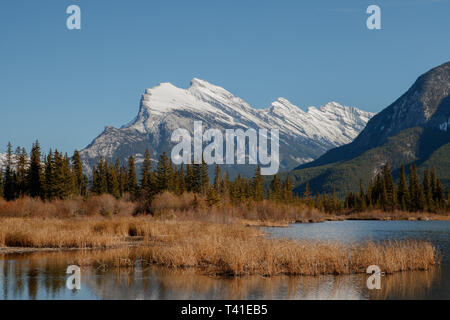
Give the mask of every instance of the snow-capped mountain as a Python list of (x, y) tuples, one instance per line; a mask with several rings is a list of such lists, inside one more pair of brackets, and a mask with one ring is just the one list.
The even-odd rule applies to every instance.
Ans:
[(235, 96), (223, 88), (195, 78), (188, 89), (179, 88), (169, 83), (162, 83), (152, 89), (146, 89), (141, 98), (139, 113), (134, 120), (120, 128), (108, 127), (88, 146), (81, 153), (82, 158), (89, 169), (96, 163), (100, 156), (110, 160), (119, 158), (123, 161), (132, 154), (137, 158), (138, 164), (147, 148), (152, 152), (152, 158), (157, 159), (158, 155), (164, 151), (170, 152), (173, 144), (170, 140), (172, 132), (179, 128), (185, 128), (193, 135), (194, 121), (203, 121), (204, 130), (211, 128), (223, 130), (240, 128), (269, 129), (279, 129), (280, 137), (280, 170), (289, 170), (300, 164), (313, 160), (331, 148), (351, 142), (364, 128), (367, 122), (375, 114), (355, 108), (343, 106), (335, 102), (331, 102), (319, 108), (311, 107), (304, 111), (284, 98), (280, 98), (265, 109), (255, 109), (243, 100)]

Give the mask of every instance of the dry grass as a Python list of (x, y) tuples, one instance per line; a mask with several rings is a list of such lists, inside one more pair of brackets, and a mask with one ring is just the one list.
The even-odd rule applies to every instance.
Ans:
[[(122, 246), (122, 249), (115, 250), (97, 259), (92, 255), (89, 263), (120, 266), (132, 266), (137, 262), (161, 265), (172, 268), (198, 268), (209, 274), (241, 275), (254, 274), (269, 276), (284, 274), (293, 275), (346, 274), (365, 272), (368, 266), (374, 264), (380, 266), (383, 271), (388, 273), (410, 270), (426, 270), (439, 263), (439, 256), (430, 243), (413, 241), (399, 242), (371, 243), (348, 245), (336, 242), (299, 241), (266, 238), (260, 229), (245, 226), (241, 224), (232, 224), (194, 221), (161, 220), (148, 217), (69, 219), (28, 219), (12, 218), (2, 219), (0, 226), (0, 244), (7, 247), (97, 248), (108, 248)], [(123, 247), (130, 236), (139, 237), (139, 247)]]
[(43, 201), (39, 199), (26, 197), (8, 202), (0, 198), (0, 217), (22, 217), (61, 218), (98, 215), (106, 216), (121, 215), (129, 216), (134, 212), (135, 204), (129, 201), (122, 199), (118, 200), (110, 195), (104, 195), (100, 196), (94, 196), (84, 199), (80, 197), (66, 200)]

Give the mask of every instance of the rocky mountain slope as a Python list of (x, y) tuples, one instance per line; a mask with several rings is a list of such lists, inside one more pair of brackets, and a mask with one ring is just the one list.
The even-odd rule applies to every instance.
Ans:
[(450, 183), (450, 168), (449, 163), (450, 153), (446, 153), (450, 148), (450, 61), (431, 70), (419, 77), (409, 90), (393, 103), (370, 120), (365, 128), (352, 143), (330, 150), (316, 160), (306, 164), (301, 165), (289, 175), (294, 179), (298, 192), (302, 192), (307, 179), (316, 192), (330, 192), (333, 185), (341, 196), (348, 191), (356, 191), (359, 187), (359, 177), (366, 182), (388, 161), (393, 169), (397, 169), (403, 164), (417, 163), (420, 172), (433, 166), (438, 167), (438, 176), (448, 187)]
[[(216, 128), (221, 130), (242, 128), (269, 129), (275, 128), (280, 130), (280, 171), (288, 170), (317, 158), (329, 149), (351, 142), (361, 131), (374, 114), (356, 108), (343, 106), (335, 102), (331, 102), (319, 108), (311, 107), (304, 111), (284, 98), (280, 98), (265, 109), (256, 109), (224, 89), (199, 79), (193, 79), (188, 89), (179, 88), (169, 83), (162, 83), (152, 89), (146, 89), (141, 98), (139, 113), (131, 122), (121, 128), (107, 127), (91, 144), (81, 151), (81, 156), (88, 170), (97, 162), (100, 156), (110, 160), (119, 158), (123, 161), (131, 155), (135, 155), (138, 164), (142, 160), (144, 152), (148, 147), (154, 160), (164, 151), (170, 153), (173, 144), (170, 140), (172, 132), (178, 128), (186, 128), (193, 136), (193, 121), (203, 121), (204, 130), (211, 128)], [(249, 175), (254, 173), (248, 166), (242, 165), (229, 168), (232, 176), (238, 172)]]

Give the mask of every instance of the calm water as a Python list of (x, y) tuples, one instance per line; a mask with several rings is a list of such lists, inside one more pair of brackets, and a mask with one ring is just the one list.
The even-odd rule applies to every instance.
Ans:
[(438, 247), (443, 257), (442, 265), (430, 271), (422, 272), (404, 272), (382, 277), (381, 290), (367, 290), (366, 285), (367, 275), (304, 277), (289, 277), (285, 276), (266, 278), (257, 276), (236, 278), (214, 278), (199, 274), (194, 271), (173, 271), (158, 267), (153, 267), (142, 270), (105, 271), (93, 268), (82, 268), (82, 288), (78, 291), (67, 290), (65, 283), (67, 278), (65, 270), (81, 252), (41, 253), (0, 257), (0, 299), (450, 299), (450, 221), (401, 221), (397, 222), (367, 221), (344, 221), (313, 224), (299, 224), (286, 228), (268, 228), (266, 231), (273, 236), (305, 239), (336, 240), (350, 242), (370, 240), (403, 239), (418, 239), (430, 241)]

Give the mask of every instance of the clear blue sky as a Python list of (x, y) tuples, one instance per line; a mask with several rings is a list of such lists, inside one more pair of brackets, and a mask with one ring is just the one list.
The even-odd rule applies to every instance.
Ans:
[[(281, 95), (299, 106), (320, 105), (332, 100), (371, 111), (380, 111), (404, 92), (421, 73), (450, 59), (450, 0), (406, 0), (368, 1), (230, 0), (130, 1), (76, 0), (1, 0), (0, 8), (0, 151), (4, 151), (7, 141), (28, 148), (37, 137), (46, 151), (51, 147), (70, 152), (75, 148), (82, 149), (108, 125), (121, 126), (137, 115), (140, 96), (144, 89), (166, 81), (187, 88), (191, 79), (197, 77), (222, 86), (256, 107), (264, 108)], [(77, 3), (82, 9), (82, 31), (66, 30), (66, 7)], [(378, 4), (382, 11), (382, 30), (372, 32), (366, 28), (366, 8), (371, 4)]]

